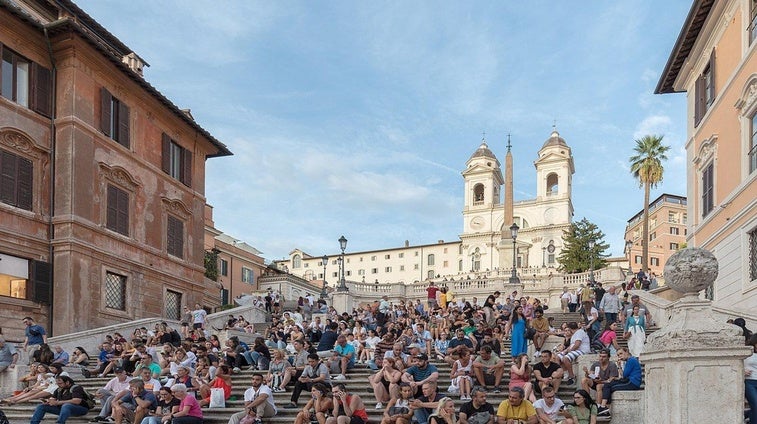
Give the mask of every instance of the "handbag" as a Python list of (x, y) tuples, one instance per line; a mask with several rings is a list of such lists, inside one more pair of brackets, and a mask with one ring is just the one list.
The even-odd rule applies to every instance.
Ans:
[(210, 398), (210, 402), (209, 407), (212, 408), (225, 408), (225, 394), (223, 388), (211, 388)]
[(526, 327), (524, 331), (524, 337), (529, 340), (532, 340), (536, 333), (536, 331), (535, 329), (530, 327)]

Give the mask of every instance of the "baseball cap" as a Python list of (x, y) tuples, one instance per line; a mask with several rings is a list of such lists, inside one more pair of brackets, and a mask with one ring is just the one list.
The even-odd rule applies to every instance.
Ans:
[(114, 373), (117, 373), (124, 372), (124, 369), (121, 367), (116, 367), (113, 369)]
[(417, 355), (414, 357), (421, 360), (428, 360), (428, 356), (426, 354), (422, 353)]

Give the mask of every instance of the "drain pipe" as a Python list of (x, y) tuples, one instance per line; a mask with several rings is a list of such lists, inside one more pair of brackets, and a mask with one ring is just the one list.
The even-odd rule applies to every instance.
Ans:
[(48, 305), (48, 330), (51, 336), (55, 336), (52, 323), (54, 322), (54, 309), (53, 305), (54, 293), (54, 283), (55, 279), (54, 275), (54, 251), (52, 243), (54, 236), (54, 229), (53, 218), (55, 211), (56, 141), (56, 128), (55, 121), (56, 117), (57, 95), (57, 69), (48, 32), (46, 25), (43, 29), (48, 51), (49, 58), (51, 65), (51, 106), (50, 129), (50, 159), (49, 206), (48, 231), (48, 251), (50, 267), (50, 301)]

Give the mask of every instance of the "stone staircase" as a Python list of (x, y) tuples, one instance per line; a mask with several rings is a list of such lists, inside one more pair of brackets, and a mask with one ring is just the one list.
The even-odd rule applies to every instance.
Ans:
[[(244, 370), (240, 373), (233, 375), (232, 396), (227, 402), (226, 408), (203, 409), (205, 424), (226, 424), (231, 415), (242, 410), (244, 405), (243, 392), (250, 386), (251, 376), (260, 371)], [(345, 382), (349, 391), (359, 395), (365, 403), (370, 423), (380, 423), (384, 411), (373, 409), (376, 402), (368, 379), (372, 372), (365, 364), (358, 364), (348, 374)], [(264, 423), (292, 423), (303, 405), (307, 402), (307, 393), (301, 394), (297, 409), (286, 409), (281, 406), (289, 402), (292, 388), (290, 384), (286, 393), (273, 393), (274, 399), (279, 409), (276, 416), (264, 419)], [(35, 403), (1, 407), (12, 424), (28, 423), (36, 404)], [(503, 392), (499, 393), (488, 393), (488, 402), (496, 407), (507, 398), (507, 386), (509, 382), (509, 370), (511, 363), (509, 339), (504, 343), (502, 356), (506, 359), (506, 371), (502, 381)], [(437, 361), (433, 361), (439, 370), (440, 376), (438, 385), (440, 393), (444, 393), (450, 384), (450, 374), (451, 368), (448, 364)], [(97, 378), (83, 379), (75, 378), (88, 392), (93, 393), (105, 385), (110, 378)], [(581, 316), (577, 313), (554, 313), (547, 316), (555, 316), (555, 325), (559, 326), (562, 322), (577, 321)], [(557, 394), (565, 403), (572, 402), (572, 395), (576, 388), (575, 385), (568, 387), (564, 383)], [(96, 415), (100, 408), (99, 405), (85, 417), (69, 418), (68, 423), (86, 423)], [(453, 396), (458, 409), (462, 405), (457, 396)], [(601, 417), (599, 422), (610, 422), (609, 418)], [(619, 344), (625, 345), (625, 340), (619, 337)], [(55, 416), (48, 415), (47, 420), (54, 420)]]

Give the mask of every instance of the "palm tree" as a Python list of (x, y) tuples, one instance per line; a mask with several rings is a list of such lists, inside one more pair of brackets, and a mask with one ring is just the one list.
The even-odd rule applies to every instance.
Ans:
[(631, 172), (639, 182), (639, 186), (644, 188), (644, 202), (643, 225), (642, 250), (642, 269), (646, 270), (648, 266), (649, 222), (649, 214), (650, 188), (656, 187), (663, 179), (664, 168), (661, 161), (667, 160), (666, 152), (671, 148), (662, 144), (663, 135), (647, 135), (643, 137), (635, 140), (636, 145), (634, 149), (635, 154), (629, 158), (631, 165)]

